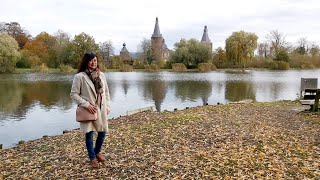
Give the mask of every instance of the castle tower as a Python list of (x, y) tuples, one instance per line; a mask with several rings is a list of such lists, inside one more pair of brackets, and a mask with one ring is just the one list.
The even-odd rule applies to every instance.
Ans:
[(151, 47), (153, 60), (156, 62), (162, 59), (163, 59), (163, 55), (162, 50), (163, 38), (161, 33), (160, 35), (160, 30), (158, 20), (158, 16), (156, 19), (155, 28), (154, 26), (154, 31), (151, 37)]
[(127, 44), (123, 43), (123, 47), (120, 52), (120, 56), (121, 58), (125, 64), (130, 64), (131, 60), (130, 54), (126, 47), (126, 45)]
[(207, 27), (205, 24), (203, 35), (201, 41), (201, 42), (205, 44), (210, 48), (210, 49), (212, 53), (212, 43), (209, 38), (208, 33)]

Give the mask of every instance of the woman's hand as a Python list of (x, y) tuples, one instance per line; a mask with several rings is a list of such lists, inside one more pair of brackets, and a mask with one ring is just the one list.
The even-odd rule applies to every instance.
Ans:
[(108, 106), (106, 109), (107, 115), (110, 113), (110, 108)]
[(97, 107), (91, 104), (87, 107), (87, 109), (88, 111), (93, 114), (97, 112)]

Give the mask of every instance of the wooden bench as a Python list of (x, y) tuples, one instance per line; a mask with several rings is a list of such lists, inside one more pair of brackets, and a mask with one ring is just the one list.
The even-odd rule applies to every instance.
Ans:
[(320, 93), (320, 89), (316, 88), (306, 88), (304, 91), (303, 99), (300, 100), (300, 103), (303, 105), (310, 105), (310, 110), (315, 112), (319, 110), (319, 105)]

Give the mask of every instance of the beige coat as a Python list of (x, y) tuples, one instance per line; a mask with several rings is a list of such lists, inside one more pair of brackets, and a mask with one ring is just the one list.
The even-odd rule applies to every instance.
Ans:
[[(70, 95), (73, 100), (80, 106), (87, 107), (91, 104), (95, 104), (97, 96), (94, 86), (88, 75), (87, 76), (84, 72), (80, 72), (75, 75), (72, 86)], [(102, 83), (102, 84), (104, 91), (102, 94), (101, 111), (98, 107), (97, 115), (98, 113), (98, 118), (96, 121), (90, 122), (81, 122), (80, 124), (80, 128), (82, 132), (86, 133), (91, 131), (102, 132), (108, 132), (107, 109), (108, 108), (110, 108), (110, 98), (109, 91), (106, 79), (104, 73), (100, 72), (100, 76)]]

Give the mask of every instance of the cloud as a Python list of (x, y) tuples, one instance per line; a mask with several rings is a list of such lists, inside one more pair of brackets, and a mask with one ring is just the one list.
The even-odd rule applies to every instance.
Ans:
[(136, 51), (138, 44), (145, 38), (150, 38), (153, 31), (155, 21), (155, 17), (159, 17), (160, 30), (163, 35), (169, 48), (173, 48), (175, 42), (177, 42), (182, 38), (190, 39), (191, 38), (201, 39), (203, 31), (204, 25), (208, 26), (209, 37), (213, 43), (214, 48), (220, 46), (224, 47), (225, 39), (230, 36), (233, 32), (242, 30), (255, 33), (259, 36), (259, 41), (264, 41), (267, 34), (272, 30), (277, 30), (287, 35), (287, 40), (294, 43), (301, 37), (305, 37), (309, 40), (320, 44), (320, 25), (316, 21), (320, 16), (318, 10), (320, 6), (320, 2), (313, 0), (271, 0), (267, 1), (259, 0), (241, 0), (243, 1), (229, 0), (220, 1), (212, 0), (184, 1), (161, 0), (163, 1), (137, 0), (133, 1), (125, 0), (120, 1), (90, 0), (67, 1), (61, 0), (49, 1), (35, 0), (27, 1), (19, 0), (3, 1), (0, 13), (1, 21), (6, 22), (16, 21), (34, 36), (43, 31), (52, 34), (60, 29), (68, 33), (73, 37), (82, 32), (87, 33), (94, 37), (97, 42), (103, 42), (109, 40), (113, 42), (117, 53), (122, 47), (122, 43), (126, 42), (129, 51)]

